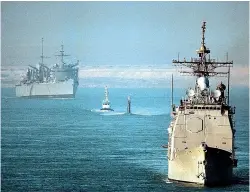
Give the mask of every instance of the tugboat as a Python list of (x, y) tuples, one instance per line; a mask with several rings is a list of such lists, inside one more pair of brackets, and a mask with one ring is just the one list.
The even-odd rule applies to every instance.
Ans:
[(108, 97), (108, 89), (106, 85), (105, 90), (105, 97), (102, 103), (102, 108), (99, 110), (104, 111), (113, 111), (115, 110), (111, 109), (111, 105), (109, 100)]
[[(233, 168), (237, 166), (237, 159), (235, 159), (235, 123), (234, 119), (235, 107), (230, 106), (229, 101), (229, 90), (230, 69), (233, 65), (233, 61), (218, 62), (214, 59), (210, 59), (210, 51), (205, 45), (205, 37), (206, 22), (203, 22), (202, 29), (202, 40), (200, 49), (197, 50), (198, 58), (191, 58), (190, 62), (185, 59), (182, 61), (173, 59), (172, 63), (176, 66), (191, 68), (193, 71), (180, 71), (181, 73), (196, 76), (196, 82), (194, 88), (189, 88), (186, 93), (186, 97), (180, 100), (180, 105), (176, 107), (173, 103), (173, 76), (172, 79), (172, 103), (171, 111), (172, 120), (168, 129), (169, 138), (166, 147), (168, 150), (167, 154), (168, 162), (168, 179), (172, 181), (177, 181), (194, 183), (206, 186), (225, 185), (232, 184)], [(209, 78), (213, 76), (221, 76), (227, 77), (228, 81), (227, 90), (226, 96), (226, 86), (221, 81), (216, 88), (210, 87)], [(229, 70), (219, 72), (214, 70), (219, 67), (225, 67)]]

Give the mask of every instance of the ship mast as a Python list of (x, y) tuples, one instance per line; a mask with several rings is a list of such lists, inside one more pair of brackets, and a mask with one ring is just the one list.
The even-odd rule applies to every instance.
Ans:
[(64, 47), (65, 46), (61, 45), (61, 50), (59, 55), (55, 55), (57, 56), (60, 56), (61, 58), (61, 66), (65, 66), (63, 65), (65, 64), (63, 58), (66, 56), (70, 56), (65, 54), (64, 53)]
[(44, 47), (43, 49), (44, 43), (44, 38), (42, 38), (42, 53), (40, 57), (41, 58), (41, 62), (40, 65), (46, 66), (44, 64), (44, 58), (50, 58), (46, 56), (44, 56)]
[(105, 90), (105, 101), (109, 101), (108, 98), (108, 90), (106, 85)]
[(43, 54), (43, 37), (42, 40), (42, 53), (41, 57), (42, 61), (41, 64), (43, 64), (44, 55)]
[(206, 57), (210, 52), (210, 51), (205, 45), (205, 38), (206, 22), (203, 22), (202, 29), (202, 35), (201, 48), (196, 51), (199, 57), (200, 58), (193, 58), (192, 57), (190, 61), (187, 61), (184, 57), (184, 60), (180, 61), (178, 57), (178, 60), (173, 59), (172, 62), (175, 66), (184, 66), (193, 70), (191, 71), (181, 71), (179, 72), (186, 75), (190, 75), (199, 77), (224, 76), (228, 75), (229, 72), (219, 72), (215, 71), (216, 68), (221, 67), (232, 67), (233, 65), (233, 61), (219, 62), (214, 59), (210, 59), (210, 55), (208, 59)]
[(39, 69), (37, 71), (39, 74), (39, 81), (42, 82), (45, 80), (47, 80), (49, 78), (49, 74), (50, 70), (47, 66), (44, 65), (44, 58), (50, 58), (45, 56), (44, 55), (44, 50), (43, 48), (44, 38), (42, 38), (42, 52), (40, 57), (41, 59), (41, 63), (39, 63)]
[[(202, 29), (202, 32), (201, 47), (196, 51), (198, 55), (198, 58), (192, 58), (189, 61), (184, 58), (184, 60), (180, 61), (179, 58), (179, 53), (178, 56), (178, 60), (172, 60), (172, 63), (176, 66), (183, 66), (191, 69), (191, 71), (182, 71), (181, 69), (180, 73), (187, 75), (196, 76), (197, 78), (195, 89), (195, 91), (194, 92), (191, 88), (187, 91), (189, 95), (190, 99), (192, 99), (194, 103), (213, 103), (212, 99), (211, 101), (209, 86), (209, 82), (208, 78), (212, 76), (216, 76), (227, 77), (228, 79), (228, 100), (229, 98), (229, 92), (230, 86), (229, 88), (230, 69), (233, 65), (233, 61), (228, 61), (228, 57), (225, 62), (221, 62), (217, 60), (213, 59), (210, 58), (210, 51), (205, 45), (205, 38), (206, 22), (203, 22), (201, 29)], [(217, 91), (215, 98), (216, 102), (219, 98), (220, 102), (225, 102), (225, 98), (224, 91), (226, 87), (221, 81), (221, 83), (216, 89), (220, 89), (220, 93)], [(215, 71), (215, 69), (221, 67), (227, 67), (229, 71)], [(229, 99), (227, 103), (229, 106)]]

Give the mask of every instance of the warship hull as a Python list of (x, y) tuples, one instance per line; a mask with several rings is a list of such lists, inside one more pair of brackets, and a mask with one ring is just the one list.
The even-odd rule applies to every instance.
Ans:
[(77, 88), (78, 85), (72, 80), (68, 80), (70, 81), (59, 82), (51, 83), (34, 83), (26, 84), (16, 85), (16, 97), (36, 98), (74, 98)]
[(211, 186), (226, 185), (231, 183), (232, 178), (233, 166), (231, 157), (231, 153), (220, 149), (207, 147), (205, 150), (203, 147), (197, 147), (192, 149), (187, 149), (177, 152), (173, 160), (169, 160), (168, 179), (174, 181), (186, 182), (191, 183), (195, 183), (201, 185)]

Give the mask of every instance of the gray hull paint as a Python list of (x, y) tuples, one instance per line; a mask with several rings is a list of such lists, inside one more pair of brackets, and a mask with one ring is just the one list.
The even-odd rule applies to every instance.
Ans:
[(205, 151), (202, 147), (196, 147), (198, 148), (188, 149), (176, 153), (176, 158), (172, 160), (169, 160), (169, 164), (168, 179), (172, 181), (177, 181), (181, 182), (194, 183), (201, 185), (211, 186), (222, 185), (226, 185), (232, 183), (232, 174), (233, 170), (232, 161), (230, 157), (231, 153), (219, 149), (207, 147)]
[(26, 99), (31, 98), (73, 98), (76, 96), (72, 94), (70, 95), (39, 95), (25, 96), (20, 96), (20, 98), (28, 98)]
[[(172, 180), (195, 183), (208, 186), (229, 184), (232, 182), (233, 170), (233, 158), (234, 154), (233, 149), (234, 144), (232, 131), (228, 111), (227, 109), (222, 116), (220, 106), (211, 106), (216, 109), (201, 109), (201, 104), (199, 109), (186, 109), (178, 112), (175, 117), (170, 126), (169, 131), (168, 158), (168, 178)], [(201, 146), (203, 142), (205, 146)]]
[(52, 83), (34, 83), (30, 84), (16, 85), (16, 95), (17, 97), (34, 98), (74, 98), (78, 85), (72, 81), (68, 81)]

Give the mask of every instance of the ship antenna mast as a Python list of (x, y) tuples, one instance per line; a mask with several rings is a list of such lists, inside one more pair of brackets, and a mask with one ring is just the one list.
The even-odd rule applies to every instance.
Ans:
[(203, 22), (202, 29), (202, 44), (203, 48), (205, 45), (205, 32), (206, 26), (206, 22)]
[(44, 47), (43, 49), (44, 43), (44, 38), (42, 38), (42, 53), (40, 57), (41, 59), (41, 63), (38, 63), (43, 66), (44, 66), (44, 58), (50, 58), (46, 56), (44, 56)]
[[(233, 61), (220, 62), (210, 58), (210, 51), (205, 45), (205, 38), (206, 22), (204, 21), (201, 28), (202, 28), (202, 36), (201, 47), (196, 51), (199, 57), (197, 58), (193, 58), (189, 61), (184, 58), (183, 62), (179, 60), (179, 53), (178, 56), (178, 60), (173, 59), (172, 62), (175, 66), (183, 67), (182, 66), (192, 69), (192, 71), (182, 71), (182, 70), (179, 72), (185, 75), (190, 75), (199, 77), (204, 76), (209, 77), (218, 75), (219, 76), (227, 76), (229, 72), (219, 72), (215, 71), (216, 68), (221, 67), (232, 67), (233, 65)], [(207, 54), (208, 55), (209, 55), (208, 59), (206, 59)]]
[(43, 65), (43, 57), (44, 59), (43, 50), (43, 37), (42, 40), (42, 56), (41, 54), (42, 63)]
[(108, 90), (106, 85), (105, 90), (105, 100), (108, 101)]
[(62, 44), (61, 46), (62, 50), (60, 51), (61, 53), (61, 62), (64, 63), (63, 60), (64, 52), (64, 48), (63, 50), (64, 46)]
[(56, 55), (56, 56), (60, 56), (61, 58), (61, 62), (62, 66), (65, 64), (63, 58), (66, 56), (70, 56), (65, 54), (64, 53), (64, 45), (61, 45), (61, 48), (60, 55)]

